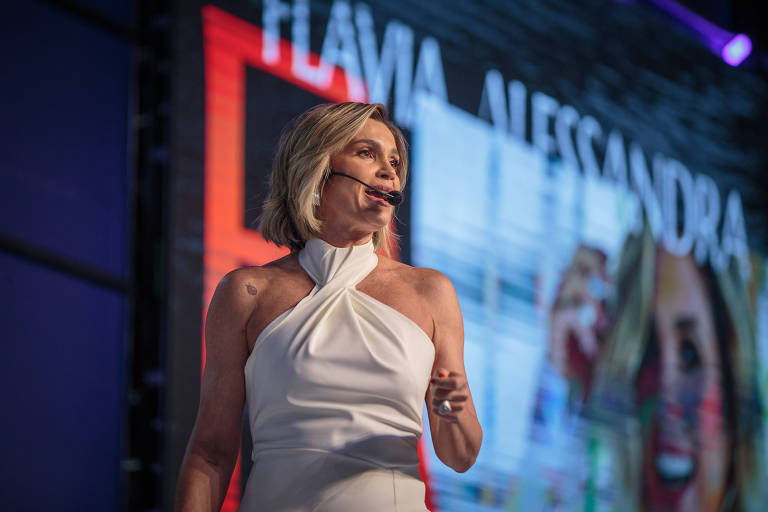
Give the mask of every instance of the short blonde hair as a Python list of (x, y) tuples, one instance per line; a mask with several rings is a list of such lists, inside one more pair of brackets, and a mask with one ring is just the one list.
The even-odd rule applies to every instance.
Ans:
[[(396, 170), (402, 189), (405, 184), (408, 166), (406, 141), (402, 133), (388, 118), (387, 110), (383, 105), (348, 102), (336, 104), (321, 104), (311, 108), (299, 116), (283, 130), (273, 162), (269, 189), (260, 218), (258, 228), (265, 239), (279, 246), (288, 246), (292, 252), (298, 252), (304, 245), (306, 241), (319, 235), (322, 224), (315, 211), (315, 194), (319, 194), (330, 173), (330, 157), (343, 150), (360, 130), (369, 118), (384, 123), (393, 135), (400, 158)], [(383, 246), (387, 254), (391, 235), (388, 225), (373, 234), (373, 242), (376, 250)]]

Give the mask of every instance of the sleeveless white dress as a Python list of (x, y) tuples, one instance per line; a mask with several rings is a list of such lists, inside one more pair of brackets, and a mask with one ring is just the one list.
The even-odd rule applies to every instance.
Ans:
[(371, 242), (349, 248), (336, 248), (319, 239), (312, 239), (299, 254), (299, 263), (316, 284), (307, 297), (272, 321), (260, 334), (245, 365), (246, 395), (250, 428), (253, 440), (252, 467), (239, 510), (246, 512), (329, 511), (415, 511), (424, 512), (425, 487), (418, 474), (417, 442), (422, 432), (422, 407), (434, 358), (433, 342), (411, 319), (355, 288), (379, 263)]

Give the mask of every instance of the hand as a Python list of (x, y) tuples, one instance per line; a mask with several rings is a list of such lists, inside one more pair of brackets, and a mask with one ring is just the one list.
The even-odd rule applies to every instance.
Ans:
[[(468, 399), (468, 385), (465, 375), (458, 372), (453, 372), (443, 368), (437, 368), (434, 373), (430, 381), (431, 406), (432, 411), (440, 419), (454, 422), (458, 422), (458, 415), (464, 408), (465, 403)], [(450, 412), (444, 414), (440, 412), (440, 404), (447, 399), (451, 408)]]
[(600, 339), (604, 333), (607, 323), (605, 312), (605, 300), (609, 292), (605, 266), (605, 255), (599, 250), (582, 246), (578, 248), (561, 284), (552, 309), (549, 343), (549, 357), (556, 369), (564, 376), (573, 376), (574, 370), (569, 364), (569, 341), (574, 340), (575, 348), (586, 360), (590, 366), (597, 357), (600, 347)]

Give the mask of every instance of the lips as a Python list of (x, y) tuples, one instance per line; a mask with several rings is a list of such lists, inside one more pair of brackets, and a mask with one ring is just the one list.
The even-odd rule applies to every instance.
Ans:
[(695, 460), (691, 455), (671, 452), (667, 451), (663, 451), (656, 454), (654, 462), (656, 471), (662, 483), (666, 484), (679, 485), (683, 484), (694, 475), (695, 467)]
[(681, 510), (686, 499), (695, 491), (694, 487), (698, 465), (693, 443), (689, 436), (680, 431), (682, 425), (677, 421), (662, 421), (653, 427), (652, 440), (648, 448), (647, 458), (644, 464), (644, 496), (648, 510), (661, 511)]
[(366, 195), (377, 203), (389, 206), (389, 202), (385, 199), (387, 191), (376, 189), (366, 189), (365, 192)]
[(681, 426), (675, 421), (662, 423), (661, 429), (667, 431), (663, 433), (658, 431), (654, 437), (652, 462), (659, 484), (673, 488), (677, 488), (686, 484), (692, 479), (696, 470), (696, 460), (690, 440), (684, 436), (671, 434), (667, 429), (675, 430)]

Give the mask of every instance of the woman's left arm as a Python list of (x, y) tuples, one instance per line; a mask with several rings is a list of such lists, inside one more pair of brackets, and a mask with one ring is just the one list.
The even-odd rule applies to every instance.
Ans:
[[(432, 376), (426, 398), (431, 434), (436, 454), (441, 461), (458, 472), (465, 472), (474, 464), (482, 443), (482, 429), (478, 421), (470, 390), (465, 374), (463, 351), (464, 341), (463, 322), (457, 297), (453, 286), (446, 276), (436, 271), (429, 271), (425, 293), (432, 311), (434, 329), (432, 338), (436, 350)], [(440, 404), (446, 400), (450, 402), (451, 412), (440, 414)]]

